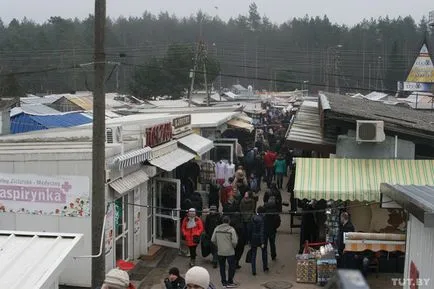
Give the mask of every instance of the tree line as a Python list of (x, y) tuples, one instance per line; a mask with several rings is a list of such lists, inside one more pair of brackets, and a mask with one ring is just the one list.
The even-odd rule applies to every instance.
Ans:
[[(303, 83), (309, 82), (309, 89), (335, 89), (336, 84), (342, 92), (364, 92), (372, 90), (396, 91), (396, 81), (404, 79), (416, 56), (422, 40), (429, 29), (425, 18), (416, 24), (412, 17), (369, 19), (351, 27), (330, 22), (327, 16), (294, 18), (278, 25), (258, 11), (256, 4), (252, 3), (246, 13), (226, 21), (199, 12), (193, 16), (182, 19), (164, 12), (157, 16), (145, 11), (141, 17), (107, 19), (106, 35), (107, 73), (106, 84), (109, 91), (131, 92), (143, 98), (158, 94), (167, 94), (178, 96), (189, 87), (189, 75), (194, 63), (196, 44), (199, 40), (205, 41), (209, 82), (218, 88), (217, 77), (224, 87), (238, 83), (245, 86), (253, 85), (255, 89), (282, 90), (301, 88)], [(2, 96), (13, 96), (18, 93), (61, 93), (92, 89), (93, 68), (90, 64), (93, 59), (93, 16), (89, 15), (85, 20), (52, 17), (42, 25), (27, 19), (20, 20), (14, 19), (7, 25), (0, 21), (0, 92)], [(196, 88), (203, 88), (202, 66), (198, 64)]]

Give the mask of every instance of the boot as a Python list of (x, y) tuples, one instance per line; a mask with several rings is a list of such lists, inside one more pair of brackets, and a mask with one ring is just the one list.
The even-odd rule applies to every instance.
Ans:
[(189, 266), (190, 264), (190, 267), (194, 267), (195, 265), (195, 259), (191, 259), (190, 262)]

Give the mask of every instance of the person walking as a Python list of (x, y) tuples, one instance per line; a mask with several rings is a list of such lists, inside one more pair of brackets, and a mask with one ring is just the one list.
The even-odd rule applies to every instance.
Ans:
[(283, 201), (282, 196), (280, 191), (275, 183), (272, 183), (269, 190), (266, 191), (263, 197), (263, 203), (266, 204), (269, 200), (270, 198), (274, 198), (274, 201), (278, 210), (278, 212), (282, 212)]
[(243, 225), (243, 233), (242, 231), (243, 236), (248, 236), (249, 230), (249, 225), (256, 210), (256, 204), (252, 196), (252, 192), (246, 192), (243, 199), (241, 200), (240, 207), (240, 211), (242, 219)]
[(185, 279), (180, 276), (180, 273), (178, 268), (174, 267), (169, 270), (169, 277), (164, 280), (165, 286), (166, 289), (184, 289), (186, 284), (185, 283)]
[(252, 274), (255, 276), (256, 274), (256, 261), (257, 249), (261, 247), (262, 257), (262, 261), (264, 273), (269, 271), (268, 264), (267, 248), (265, 244), (265, 230), (264, 215), (265, 211), (264, 207), (260, 206), (257, 210), (257, 214), (252, 217), (250, 224), (250, 233), (251, 259)]
[(276, 178), (277, 188), (279, 189), (283, 189), (283, 177), (286, 175), (287, 171), (287, 166), (286, 161), (281, 154), (276, 161), (275, 160), (274, 166)]
[[(238, 242), (238, 237), (236, 232), (234, 228), (230, 224), (230, 220), (229, 216), (224, 216), (222, 220), (222, 224), (216, 227), (213, 233), (211, 240), (217, 247), (218, 251), (218, 258), (220, 270), (221, 281), (223, 286), (227, 288), (235, 288), (239, 286), (234, 281), (236, 260), (235, 259), (235, 248)], [(226, 261), (229, 266), (227, 279), (226, 277)]]
[(240, 263), (244, 250), (246, 241), (245, 238), (247, 237), (243, 233), (243, 226), (242, 217), (240, 211), (240, 201), (236, 200), (234, 196), (230, 196), (230, 197), (227, 203), (223, 208), (223, 214), (229, 216), (231, 224), (236, 231), (238, 238), (238, 242), (235, 251), (236, 269), (241, 269)]
[(277, 230), (281, 224), (281, 220), (277, 206), (274, 201), (274, 198), (270, 198), (264, 206), (265, 212), (264, 222), (265, 220), (265, 247), (268, 248), (268, 242), (270, 246), (270, 250), (272, 261), (276, 260), (277, 255), (276, 248), (276, 240)]
[(215, 289), (215, 287), (210, 281), (210, 275), (208, 271), (204, 268), (199, 266), (196, 266), (191, 268), (186, 272), (185, 279), (186, 284), (185, 288), (188, 289)]
[(191, 267), (195, 266), (196, 256), (197, 255), (196, 251), (197, 247), (200, 242), (200, 237), (204, 230), (204, 226), (202, 221), (196, 214), (196, 209), (192, 208), (188, 210), (187, 216), (183, 219), (182, 226), (182, 233), (185, 239), (187, 247), (189, 248), (190, 258), (190, 265)]
[(268, 188), (270, 188), (271, 184), (273, 180), (274, 172), (274, 164), (277, 158), (277, 154), (275, 152), (268, 150), (265, 155), (264, 158), (264, 163), (266, 171), (266, 179)]
[[(211, 238), (213, 234), (216, 227), (221, 224), (221, 216), (219, 212), (218, 211), (216, 206), (211, 206), (210, 209), (210, 214), (206, 217), (205, 224), (205, 230), (208, 240), (211, 240)], [(211, 245), (212, 263), (214, 268), (217, 268), (218, 264), (218, 261), (217, 248), (211, 241)]]

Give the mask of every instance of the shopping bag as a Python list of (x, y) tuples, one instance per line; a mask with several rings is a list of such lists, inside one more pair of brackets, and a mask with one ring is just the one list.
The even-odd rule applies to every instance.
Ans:
[(201, 240), (200, 245), (201, 243), (201, 249), (202, 257), (206, 258), (207, 257), (211, 254), (211, 242), (207, 234), (205, 233), (204, 232), (201, 236)]
[(247, 252), (246, 256), (245, 263), (251, 263), (252, 259), (252, 251), (250, 248)]

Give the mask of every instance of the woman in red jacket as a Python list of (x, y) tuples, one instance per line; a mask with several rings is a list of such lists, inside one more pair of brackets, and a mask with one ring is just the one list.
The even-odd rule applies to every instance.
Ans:
[(182, 225), (182, 233), (184, 237), (190, 252), (190, 265), (191, 267), (195, 266), (196, 253), (196, 249), (200, 241), (200, 236), (204, 230), (204, 226), (202, 220), (196, 216), (196, 211), (194, 208), (190, 208), (187, 215), (183, 220)]

